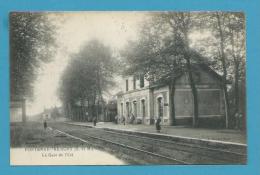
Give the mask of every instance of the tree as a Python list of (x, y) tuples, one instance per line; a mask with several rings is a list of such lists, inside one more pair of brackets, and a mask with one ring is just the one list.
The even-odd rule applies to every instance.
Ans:
[[(244, 82), (245, 76), (245, 21), (243, 13), (229, 12), (217, 12), (213, 13), (199, 14), (205, 20), (200, 20), (200, 30), (210, 32), (210, 36), (209, 34), (208, 37), (202, 39), (192, 46), (204, 55), (209, 55), (209, 57), (213, 58), (212, 65), (216, 71), (222, 74), (222, 87), (223, 85), (226, 107), (226, 127), (230, 128), (232, 124), (232, 114), (233, 114), (239, 111), (239, 100), (244, 97), (239, 97), (239, 80)], [(234, 81), (234, 86), (230, 89), (234, 89), (234, 95), (230, 94), (228, 87), (231, 81)], [(231, 106), (234, 100), (234, 107)], [(232, 111), (232, 107), (234, 110)]]
[(167, 22), (171, 25), (174, 32), (179, 38), (181, 42), (183, 50), (181, 50), (181, 53), (186, 62), (186, 66), (188, 74), (190, 86), (192, 91), (193, 101), (193, 108), (194, 106), (193, 113), (193, 127), (198, 127), (198, 117), (199, 113), (198, 108), (198, 95), (196, 86), (192, 71), (191, 61), (192, 57), (192, 53), (190, 48), (189, 38), (188, 38), (190, 30), (192, 29), (192, 24), (193, 26), (191, 15), (189, 12), (178, 12), (180, 13), (168, 14), (164, 15), (166, 19)]
[[(230, 54), (233, 59), (234, 70), (235, 88), (235, 112), (238, 112), (239, 103), (238, 102), (239, 98), (238, 89), (238, 85), (239, 73), (240, 61), (242, 64), (242, 59), (244, 56), (244, 41), (245, 43), (244, 34), (244, 26), (243, 24), (244, 20), (244, 16), (239, 13), (228, 14), (226, 13), (222, 13), (216, 12), (215, 16), (217, 20), (217, 29), (219, 33), (220, 43), (220, 52), (223, 71), (223, 85), (226, 104), (226, 128), (230, 128), (232, 124), (231, 123), (230, 105), (228, 92), (227, 87), (227, 70), (226, 65), (227, 55), (226, 51), (230, 50)], [(237, 42), (236, 44), (234, 40), (236, 36)], [(231, 49), (227, 48), (231, 46)], [(234, 35), (239, 35), (237, 36)]]
[[(151, 81), (163, 82), (170, 85), (170, 103), (172, 111), (171, 112), (171, 124), (174, 124), (175, 114), (174, 98), (175, 90), (175, 80), (184, 72), (188, 73), (189, 80), (192, 91), (194, 107), (193, 127), (198, 127), (198, 99), (197, 90), (195, 85), (195, 81), (193, 77), (193, 68), (192, 63), (202, 61), (201, 57), (189, 47), (190, 45), (188, 36), (193, 26), (193, 22), (190, 13), (186, 13), (180, 12), (176, 13), (168, 12), (154, 14), (150, 21), (149, 21), (143, 25), (140, 39), (137, 44), (130, 43), (127, 49), (127, 53), (125, 57), (128, 58), (128, 63), (130, 63), (127, 73), (138, 73), (138, 71), (146, 75), (146, 78)], [(193, 60), (193, 58), (198, 58), (198, 60)], [(131, 46), (135, 46), (132, 49)]]
[(33, 95), (33, 83), (37, 75), (37, 71), (40, 66), (42, 62), (47, 62), (51, 61), (51, 56), (53, 55), (55, 46), (54, 30), (54, 26), (48, 21), (47, 14), (43, 13), (34, 13), (14, 12), (10, 14), (10, 70), (11, 84), (10, 88), (11, 92), (11, 97), (15, 97), (22, 98), (27, 97), (31, 98)]
[(67, 105), (70, 110), (71, 106), (78, 102), (82, 105), (87, 101), (89, 106), (91, 105), (93, 109), (97, 106), (97, 110), (92, 110), (92, 116), (99, 116), (99, 112), (98, 108), (103, 105), (103, 94), (107, 89), (109, 87), (113, 85), (112, 77), (115, 72), (115, 68), (116, 64), (114, 59), (113, 59), (111, 50), (99, 41), (97, 40), (91, 40), (82, 47), (79, 52), (73, 55), (70, 62), (64, 72), (61, 81), (60, 90), (60, 98), (64, 105), (68, 104)]
[(159, 84), (170, 84), (170, 99), (169, 104), (171, 107), (171, 113), (170, 124), (175, 125), (175, 106), (174, 102), (175, 86), (175, 82), (178, 77), (183, 73), (183, 63), (181, 58), (177, 56), (170, 56), (162, 47), (157, 44), (160, 43), (158, 36), (155, 35), (153, 36), (143, 31), (141, 40), (137, 42), (130, 42), (124, 51), (122, 51), (122, 56), (126, 59), (127, 67), (124, 73), (125, 75), (144, 76), (152, 85)]
[(235, 104), (234, 102), (235, 108), (234, 113), (241, 112), (243, 111), (239, 111), (239, 102), (240, 98), (239, 93), (239, 81), (240, 81), (244, 82), (242, 84), (246, 83), (245, 82), (245, 18), (243, 14), (241, 13), (234, 13), (232, 14), (227, 16), (227, 36), (231, 48), (227, 48), (227, 53), (232, 59), (232, 61), (234, 69), (233, 78), (234, 76), (234, 98)]
[(65, 70), (61, 78), (61, 83), (59, 89), (59, 96), (67, 112), (67, 114), (70, 118), (74, 118), (76, 117), (72, 115), (72, 107), (78, 102), (80, 102), (81, 106), (84, 106), (84, 100), (87, 99), (87, 101), (93, 100), (92, 93), (95, 84), (94, 73), (93, 69), (91, 67), (74, 55), (73, 55), (71, 60)]
[(226, 128), (229, 128), (230, 124), (230, 113), (229, 98), (227, 88), (227, 72), (226, 61), (226, 57), (224, 49), (224, 42), (223, 25), (223, 21), (224, 23), (222, 16), (219, 15), (221, 14), (217, 12), (215, 16), (216, 16), (217, 22), (217, 29), (219, 33), (220, 52), (220, 56), (223, 70), (223, 78), (222, 82), (223, 82), (224, 95), (225, 99), (226, 115)]

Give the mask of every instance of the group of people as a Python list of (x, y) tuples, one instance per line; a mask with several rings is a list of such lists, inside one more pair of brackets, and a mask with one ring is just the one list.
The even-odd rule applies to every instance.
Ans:
[(115, 117), (115, 124), (121, 123), (125, 125), (126, 121), (124, 116), (123, 115), (120, 119), (117, 114)]
[[(126, 123), (125, 117), (123, 116), (122, 116), (120, 121), (120, 118), (117, 116), (119, 115), (115, 116), (115, 123), (118, 124), (121, 120), (121, 122), (124, 126)], [(157, 132), (160, 132), (161, 128), (160, 122), (161, 124), (161, 118), (159, 117), (156, 121), (155, 125), (156, 127)], [(97, 117), (94, 117), (92, 121), (93, 121), (93, 125), (96, 126), (97, 122)], [(47, 128), (47, 122), (48, 121), (44, 120), (43, 124), (45, 131)], [(135, 119), (133, 115), (132, 120), (130, 117), (130, 122)]]
[[(124, 116), (120, 117), (117, 115), (115, 117), (115, 124), (123, 123), (121, 124), (125, 125), (126, 123), (126, 118)], [(130, 124), (133, 124), (135, 120), (135, 117), (132, 113), (131, 115), (128, 121), (129, 121)]]
[[(236, 129), (241, 129), (242, 118), (243, 118), (242, 114), (240, 113), (236, 113), (235, 116), (236, 121), (235, 125)], [(123, 115), (120, 119), (118, 115), (116, 115), (115, 118), (115, 124), (122, 123), (124, 126), (126, 123), (126, 119)], [(161, 117), (158, 117), (155, 123), (156, 131), (159, 132), (161, 131)], [(132, 114), (130, 118), (130, 123), (132, 124), (134, 122), (135, 118), (136, 117)], [(92, 121), (93, 121), (93, 125), (96, 126), (97, 122), (97, 117), (94, 117)], [(43, 126), (46, 131), (47, 127), (47, 122), (48, 121), (44, 120), (43, 125)]]
[[(126, 124), (126, 120), (124, 116), (123, 115), (120, 119), (117, 114), (115, 117), (115, 124), (122, 123), (124, 125)], [(160, 117), (158, 118), (157, 119), (155, 123), (156, 131), (159, 133), (161, 130), (161, 119)], [(133, 122), (135, 118), (134, 115), (131, 115), (130, 119), (130, 123), (134, 123)], [(95, 116), (93, 119), (93, 125), (96, 126), (97, 120), (97, 119)]]
[[(117, 115), (115, 117), (115, 124), (120, 124), (120, 123), (124, 125), (126, 124), (126, 118), (124, 116), (120, 117)], [(157, 119), (155, 123), (156, 129), (157, 132), (159, 132), (161, 131), (161, 117), (160, 117), (158, 118)], [(135, 118), (136, 117), (132, 114), (130, 118), (129, 123), (132, 124), (134, 122)]]

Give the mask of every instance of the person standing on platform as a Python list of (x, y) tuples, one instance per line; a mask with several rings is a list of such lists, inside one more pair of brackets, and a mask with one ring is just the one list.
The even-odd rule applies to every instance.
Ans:
[(126, 123), (125, 119), (125, 118), (126, 117), (122, 116), (122, 122), (125, 126), (125, 121)]
[(95, 117), (94, 116), (93, 121), (94, 126), (96, 126), (97, 121), (97, 117)]
[(158, 133), (160, 132), (161, 128), (160, 124), (161, 122), (161, 118), (159, 117), (156, 121), (156, 129)]
[(47, 128), (47, 123), (45, 119), (43, 124), (44, 126), (45, 131)]

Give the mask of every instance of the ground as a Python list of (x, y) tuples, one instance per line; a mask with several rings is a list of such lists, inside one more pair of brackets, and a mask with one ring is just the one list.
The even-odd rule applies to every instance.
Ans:
[[(230, 130), (197, 129), (191, 128), (163, 126), (160, 134), (156, 133), (155, 126), (141, 125), (126, 125), (111, 123), (105, 123), (99, 122), (95, 128), (92, 123), (66, 122), (48, 122), (48, 128), (44, 129), (43, 123), (39, 122), (30, 122), (26, 123), (11, 123), (11, 148), (68, 148), (87, 148), (101, 151), (115, 157), (118, 160), (122, 160), (123, 164), (210, 164), (242, 164), (246, 162), (246, 146), (240, 143), (245, 143), (245, 135), (242, 131)], [(171, 140), (167, 135), (182, 137), (186, 141), (180, 140)], [(186, 142), (188, 137), (196, 138), (191, 142)], [(153, 132), (152, 137), (138, 134), (144, 134)], [(104, 155), (97, 156), (99, 161), (103, 161)], [(207, 145), (198, 142), (200, 138)], [(133, 135), (125, 134), (128, 132), (137, 133)], [(25, 163), (22, 159), (20, 163)], [(204, 141), (209, 139), (213, 141)], [(215, 144), (221, 142), (221, 145)], [(89, 154), (83, 157), (89, 157)], [(210, 142), (214, 144), (208, 144)]]
[(35, 146), (40, 147), (51, 147), (60, 146), (75, 147), (88, 146), (88, 145), (84, 143), (69, 137), (64, 137), (64, 136), (49, 129), (49, 128), (45, 130), (42, 123), (38, 122), (29, 122), (24, 124), (18, 123), (12, 123), (11, 126), (11, 137), (10, 141), (11, 143), (11, 147), (31, 147)]
[[(126, 154), (119, 153), (112, 149), (102, 147), (98, 145), (85, 143), (77, 139), (71, 137), (67, 137), (67, 136), (56, 131), (55, 128), (62, 128), (62, 130), (71, 131), (77, 131), (82, 134), (86, 129), (83, 127), (70, 126), (61, 122), (48, 122), (48, 128), (44, 129), (43, 123), (39, 122), (27, 122), (25, 123), (11, 123), (10, 128), (10, 147), (13, 148), (74, 148), (87, 148), (84, 150), (92, 150), (89, 155), (96, 157), (100, 160), (93, 164), (93, 161), (86, 160), (82, 159), (82, 161), (76, 163), (75, 165), (81, 165), (79, 164), (86, 165), (109, 165), (115, 161), (115, 165), (128, 164), (137, 164), (139, 160), (135, 160)], [(110, 162), (106, 160), (109, 156), (111, 160), (112, 157), (108, 155), (113, 155), (114, 161)], [(24, 165), (25, 162), (23, 158), (22, 160), (18, 160), (18, 164)], [(43, 160), (39, 163), (43, 163), (43, 165), (47, 165), (49, 163)], [(103, 157), (101, 161), (99, 157)], [(32, 161), (27, 165), (32, 164)], [(53, 164), (60, 164), (57, 162)], [(17, 153), (21, 155), (21, 152)]]
[[(217, 129), (199, 128), (195, 128), (180, 126), (162, 126), (161, 134), (175, 135), (176, 136), (189, 137), (201, 139), (214, 140), (229, 142), (241, 143), (246, 144), (246, 139), (247, 139), (245, 131), (226, 129)], [(106, 127), (115, 129), (119, 129), (137, 131), (147, 132), (152, 133), (156, 133), (156, 130), (154, 125), (129, 125), (116, 124), (109, 122), (99, 122), (98, 124), (97, 122), (97, 127)], [(71, 123), (82, 125), (88, 125), (92, 126), (94, 124), (90, 123), (77, 122), (73, 122)]]

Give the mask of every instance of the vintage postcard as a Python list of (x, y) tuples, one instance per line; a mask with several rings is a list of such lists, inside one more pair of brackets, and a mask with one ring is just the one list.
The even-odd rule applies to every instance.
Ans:
[(49, 12), (13, 11), (9, 13), (10, 69), (10, 166), (32, 165), (174, 165), (247, 165), (247, 155), (246, 64), (246, 21), (244, 12), (208, 11), (144, 11), (91, 11)]

